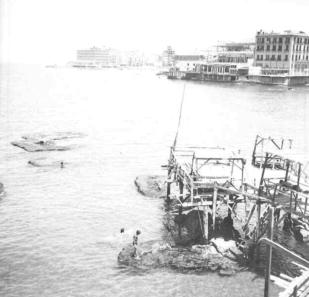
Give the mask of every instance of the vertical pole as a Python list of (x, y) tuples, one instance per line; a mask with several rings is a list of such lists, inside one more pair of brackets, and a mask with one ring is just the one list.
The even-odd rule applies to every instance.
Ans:
[(293, 192), (291, 192), (290, 195), (290, 207), (289, 205), (290, 211), (290, 215), (292, 213), (292, 209), (293, 197)]
[(255, 141), (254, 147), (252, 155), (252, 164), (254, 167), (256, 160), (256, 150), (257, 144), (258, 136), (257, 134)]
[(190, 181), (191, 190), (190, 195), (191, 202), (193, 202), (194, 191), (193, 187), (194, 187), (193, 179), (191, 177), (190, 179), (191, 183)]
[[(262, 194), (263, 184), (265, 172), (269, 156), (267, 152), (266, 155), (265, 160), (263, 164), (262, 174), (260, 180), (258, 194), (258, 196), (261, 196)], [(261, 203), (259, 199), (257, 202), (257, 239), (259, 238), (260, 232), (260, 225), (261, 207)]]
[(297, 297), (297, 293), (298, 289), (297, 291), (297, 285), (296, 285), (293, 290), (293, 297)]
[(167, 201), (170, 201), (171, 199), (170, 194), (171, 196), (171, 183), (169, 182), (167, 182), (167, 186), (166, 195)]
[(208, 208), (206, 205), (204, 208), (204, 228), (206, 244), (208, 243)]
[(171, 166), (172, 161), (173, 151), (173, 147), (171, 147), (170, 150), (170, 157), (168, 163), (168, 169), (167, 180), (168, 178), (167, 185), (167, 192), (166, 197), (168, 202), (170, 202), (171, 185), (170, 181), (172, 169), (172, 164)]
[(288, 178), (288, 176), (290, 164), (289, 160), (288, 159), (287, 164), (285, 178), (285, 182), (287, 182)]
[(212, 214), (213, 222), (213, 230), (215, 230), (215, 226), (216, 212), (217, 195), (218, 190), (217, 187), (217, 183), (215, 183), (214, 186), (213, 202), (213, 216)]
[[(297, 192), (299, 192), (300, 191), (299, 186), (300, 182), (301, 170), (301, 165), (302, 167), (301, 163), (298, 163), (298, 167), (299, 165), (298, 170), (297, 185)], [(295, 198), (295, 205), (294, 209), (296, 212), (297, 207), (298, 197), (298, 193), (296, 193)]]
[[(269, 287), (271, 270), (272, 258), (272, 247), (268, 245), (267, 246), (267, 263), (265, 277), (264, 296), (265, 297), (269, 297)], [(270, 240), (273, 240), (273, 236), (274, 218), (274, 211), (273, 207), (270, 207), (269, 209), (270, 213), (269, 214), (269, 227), (268, 236)]]
[(180, 180), (179, 183), (179, 189), (180, 199), (182, 203), (184, 199), (183, 194), (184, 185), (183, 180)]
[(276, 183), (273, 195), (273, 200), (272, 198), (273, 202), (272, 204), (274, 207), (275, 201), (275, 199), (278, 185)]
[(167, 201), (170, 201), (171, 185), (171, 184), (168, 180), (167, 185), (167, 197), (166, 195)]
[(233, 174), (234, 168), (234, 160), (232, 160), (231, 171), (230, 182), (232, 183)]

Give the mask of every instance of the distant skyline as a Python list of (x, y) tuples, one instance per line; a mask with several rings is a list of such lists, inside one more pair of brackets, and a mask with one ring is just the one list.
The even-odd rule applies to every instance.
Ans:
[(309, 32), (308, 14), (309, 8), (309, 0), (261, 0), (257, 1), (245, 0), (219, 0), (215, 1), (199, 0), (186, 1), (164, 0), (116, 0), (110, 1), (96, 0), (0, 0), (0, 60), (7, 62), (40, 63), (63, 63), (75, 59), (76, 49), (94, 46), (105, 46), (128, 50), (137, 50), (149, 53), (161, 53), (169, 44), (179, 52), (189, 52), (198, 49), (204, 49), (219, 42), (228, 41), (246, 41), (253, 40), (257, 31), (261, 29), (267, 31), (281, 31), (288, 30)]

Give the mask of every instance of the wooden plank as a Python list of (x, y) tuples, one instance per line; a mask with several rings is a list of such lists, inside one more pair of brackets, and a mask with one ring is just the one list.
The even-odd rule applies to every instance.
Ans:
[(211, 201), (204, 201), (202, 202), (183, 202), (182, 205), (184, 207), (193, 207), (202, 206), (202, 207), (206, 206), (210, 206), (214, 203)]
[(293, 281), (293, 278), (283, 273), (280, 273), (280, 278), (281, 278), (289, 282)]
[(273, 275), (271, 275), (270, 278), (270, 280), (274, 282), (277, 285), (285, 289), (288, 287), (289, 283), (289, 282), (278, 277)]
[(308, 267), (302, 265), (297, 262), (293, 261), (292, 263), (305, 271), (309, 270), (308, 269)]

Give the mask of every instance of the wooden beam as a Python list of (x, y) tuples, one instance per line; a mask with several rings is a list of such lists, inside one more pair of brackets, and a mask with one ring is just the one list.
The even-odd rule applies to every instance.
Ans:
[[(264, 296), (265, 297), (269, 297), (269, 286), (271, 270), (272, 260), (272, 247), (273, 246), (269, 245), (267, 247), (267, 260), (265, 276)], [(271, 241), (273, 240), (273, 236), (274, 218), (274, 211), (273, 207), (270, 207), (269, 210), (269, 232), (268, 236)]]
[[(264, 176), (267, 165), (268, 159), (270, 154), (266, 153), (265, 162), (264, 160), (262, 172), (260, 180), (259, 187), (258, 196), (261, 196), (262, 192), (262, 188), (264, 180)], [(261, 204), (259, 201), (257, 204), (257, 225), (256, 234), (258, 239), (260, 236), (261, 226), (260, 226), (261, 208)]]
[(206, 243), (208, 243), (208, 208), (206, 205), (204, 208), (204, 232)]
[[(302, 167), (301, 163), (298, 163), (298, 167), (299, 165), (298, 169), (297, 184), (297, 192), (299, 191), (299, 187), (301, 174), (301, 167)], [(298, 199), (298, 192), (295, 196), (295, 205), (294, 210), (296, 211)]]
[(212, 207), (213, 211), (212, 217), (213, 219), (213, 230), (215, 230), (215, 226), (216, 212), (217, 197), (217, 193), (218, 191), (217, 187), (214, 188), (213, 201), (213, 209)]

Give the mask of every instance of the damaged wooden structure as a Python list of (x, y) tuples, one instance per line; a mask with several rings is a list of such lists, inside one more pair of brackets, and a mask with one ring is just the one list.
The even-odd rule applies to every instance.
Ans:
[[(244, 181), (244, 175), (246, 159), (238, 153), (230, 152), (223, 148), (217, 147), (172, 147), (170, 153), (170, 158), (168, 164), (167, 195), (167, 199), (176, 199), (179, 205), (179, 213), (187, 209), (196, 209), (204, 212), (204, 236), (206, 243), (209, 238), (208, 234), (209, 226), (208, 216), (210, 215), (212, 219), (212, 228), (216, 229), (216, 217), (218, 208), (223, 204), (226, 204), (232, 213), (237, 217), (234, 206), (240, 202), (247, 202), (248, 199), (254, 201), (254, 203), (261, 202), (270, 203), (271, 201), (252, 192), (252, 185), (250, 188)], [(171, 189), (172, 185), (176, 186), (172, 193)]]
[[(290, 218), (292, 224), (294, 219), (301, 224), (309, 226), (309, 180), (305, 165), (295, 160), (278, 155), (278, 151), (283, 153), (286, 143), (290, 151), (292, 140), (276, 140), (272, 138), (264, 138), (257, 136), (255, 142), (252, 158), (252, 165), (260, 167), (259, 185), (255, 186), (245, 181), (246, 158), (238, 153), (232, 152), (220, 147), (183, 147), (175, 146), (171, 147), (168, 165), (167, 192), (167, 199), (175, 199), (179, 206), (179, 215), (184, 210), (198, 210), (204, 212), (203, 229), (205, 241), (208, 240), (209, 223), (208, 216), (212, 217), (212, 228), (216, 229), (216, 221), (217, 211), (222, 204), (226, 204), (234, 217), (238, 217), (235, 207), (238, 203), (243, 202), (246, 208), (246, 217), (242, 223), (243, 239), (251, 239), (256, 243), (266, 234), (269, 221), (269, 207), (275, 207), (276, 226), (282, 223), (286, 218)], [(273, 152), (269, 151), (261, 151), (258, 147), (263, 143), (265, 149), (267, 142), (277, 149)]]

